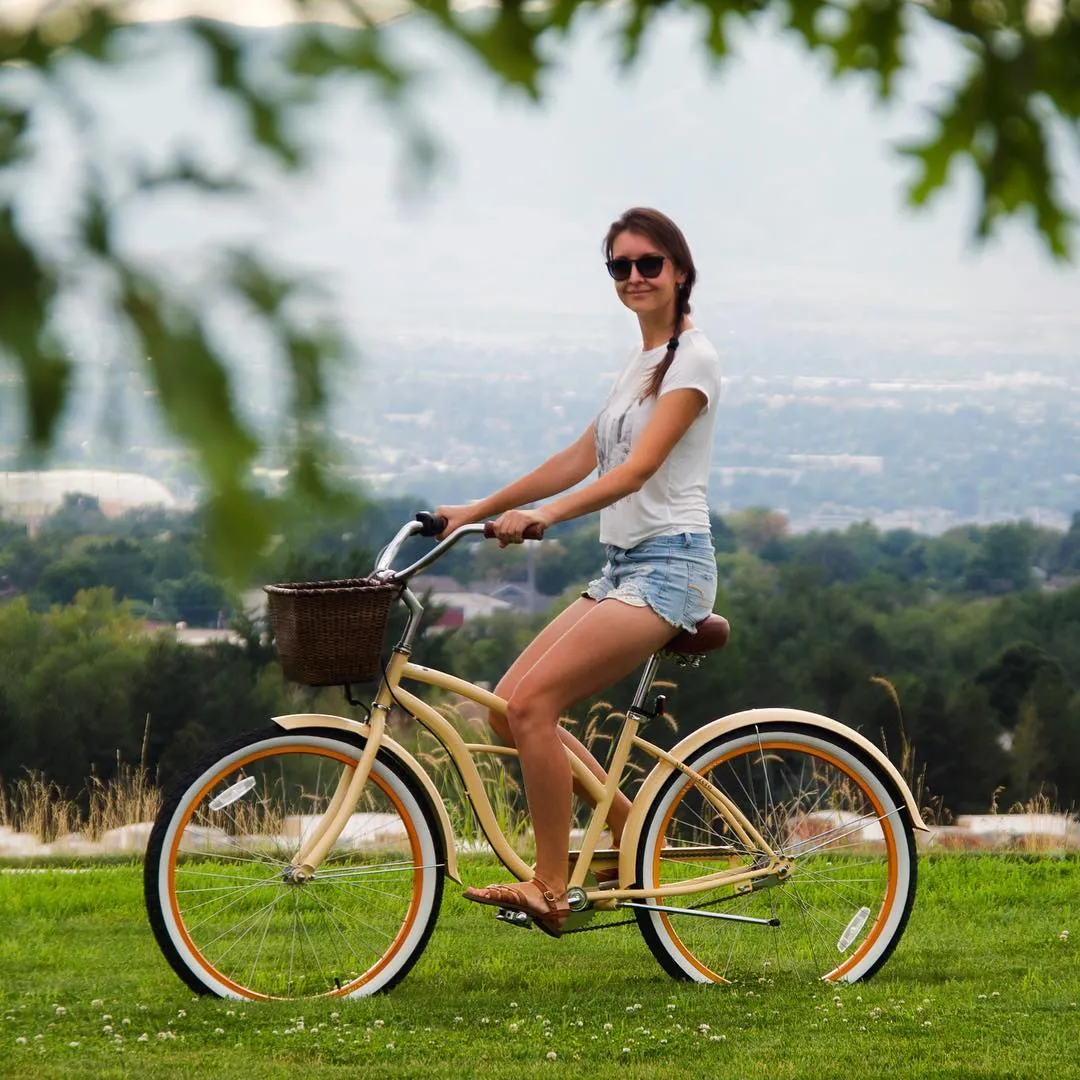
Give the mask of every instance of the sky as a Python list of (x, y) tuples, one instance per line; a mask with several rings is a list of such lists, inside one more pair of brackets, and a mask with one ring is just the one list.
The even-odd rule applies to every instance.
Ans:
[[(493, 78), (415, 19), (394, 24), (394, 45), (433, 73), (417, 97), (419, 112), (441, 142), (444, 160), (422, 195), (402, 179), (402, 136), (369, 93), (338, 85), (296, 122), (306, 141), (318, 149), (307, 176), (267, 179), (259, 202), (212, 211), (175, 199), (135, 208), (126, 216), (125, 243), (178, 273), (212, 262), (215, 245), (223, 239), (255, 244), (325, 280), (357, 334), (510, 341), (598, 339), (629, 327), (603, 270), (599, 244), (609, 222), (629, 205), (655, 205), (672, 215), (688, 236), (698, 265), (697, 317), (718, 336), (747, 333), (752, 325), (826, 325), (858, 335), (905, 334), (928, 341), (962, 331), (969, 343), (1002, 336), (1032, 342), (1080, 337), (1080, 265), (1055, 265), (1028, 222), (1009, 221), (998, 238), (980, 247), (973, 240), (975, 175), (959, 168), (949, 189), (922, 212), (906, 208), (903, 193), (913, 168), (894, 152), (897, 141), (927, 132), (926, 108), (940, 101), (941, 85), (964, 61), (956, 46), (928, 28), (915, 39), (916, 70), (902, 80), (897, 100), (887, 108), (876, 101), (870, 80), (829, 81), (819, 60), (771, 27), (735, 35), (736, 57), (714, 73), (699, 41), (700, 27), (682, 11), (659, 17), (640, 61), (627, 76), (617, 72), (609, 20), (585, 19), (563, 53), (541, 107), (500, 89)], [(163, 62), (151, 52), (121, 80), (87, 76), (84, 87), (100, 118), (99, 146), (117, 161), (134, 153), (164, 160), (175, 146), (194, 147), (208, 159), (260, 172), (244, 155), (234, 116), (208, 88), (204, 69), (190, 48)], [(50, 139), (57, 163), (74, 164), (60, 125)], [(1080, 190), (1080, 162), (1062, 160), (1072, 192)]]

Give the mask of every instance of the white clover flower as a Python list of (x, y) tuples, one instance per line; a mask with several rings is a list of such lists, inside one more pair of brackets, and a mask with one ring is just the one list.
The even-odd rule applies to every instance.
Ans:
[(1059, 935), (1059, 939), (1063, 942), (1068, 941), (1069, 937), (1069, 929), (1063, 929)]
[(112, 1016), (109, 1014), (103, 1014), (101, 1018), (103, 1022), (109, 1022), (112, 1020)]
[(27, 1045), (28, 1040), (25, 1036), (17, 1037), (15, 1041), (16, 1045)]
[(547, 1061), (553, 1061), (557, 1060), (557, 1052), (553, 1050), (549, 1050), (545, 1056)]
[(111, 1024), (107, 1024), (103, 1026), (102, 1033), (108, 1035), (114, 1033), (114, 1029)]
[(613, 1024), (609, 1022), (605, 1022), (603, 1025), (603, 1030), (608, 1031), (613, 1030)]
[(103, 999), (97, 998), (91, 1000), (90, 1005), (95, 1008), (102, 1007), (104, 1003)]
[(137, 1041), (141, 1043), (149, 1041), (149, 1037), (148, 1033), (144, 1032), (138, 1037)]
[(217, 1034), (224, 1034), (224, 1029), (220, 1027), (218, 1027), (214, 1029), (214, 1033)]
[(668, 1011), (676, 1010), (676, 1003), (669, 1003), (665, 1006)]
[(513, 1034), (519, 1030), (519, 1025), (515, 1022), (511, 1022), (508, 1026), (508, 1031)]
[(72, 1041), (67, 1044), (69, 1048), (78, 1048), (81, 1044), (77, 1041)]
[[(373, 1027), (377, 1028), (381, 1028), (385, 1026), (385, 1022), (381, 1019), (377, 1019), (373, 1021)], [(459, 1020), (461, 1018), (455, 1018), (455, 1021)]]
[(706, 1023), (699, 1024), (697, 1029), (699, 1033), (704, 1034), (710, 1031), (710, 1024)]
[(624, 1054), (630, 1054), (631, 1052), (631, 1048), (626, 1046), (624, 1046), (621, 1052)]
[(59, 1017), (66, 1015), (67, 1011), (66, 1007), (59, 1005), (55, 1005), (55, 1015)]

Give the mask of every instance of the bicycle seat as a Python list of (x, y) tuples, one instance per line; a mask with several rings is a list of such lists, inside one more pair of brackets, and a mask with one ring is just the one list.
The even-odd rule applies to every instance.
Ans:
[(730, 635), (730, 625), (726, 618), (714, 614), (697, 624), (695, 634), (683, 630), (665, 646), (663, 651), (687, 655), (699, 655), (723, 648), (728, 642)]

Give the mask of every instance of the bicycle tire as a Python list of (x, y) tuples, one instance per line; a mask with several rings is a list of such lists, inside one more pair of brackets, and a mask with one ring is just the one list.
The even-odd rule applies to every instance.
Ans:
[[(914, 902), (917, 872), (914, 832), (907, 806), (892, 779), (856, 744), (795, 721), (778, 721), (730, 731), (701, 747), (687, 763), (732, 799), (768, 842), (792, 866), (789, 878), (746, 893), (727, 885), (708, 892), (646, 901), (647, 908), (635, 908), (639, 929), (654, 956), (671, 976), (701, 982), (768, 984), (812, 978), (853, 982), (871, 977), (893, 953), (906, 926)], [(641, 887), (651, 888), (711, 872), (752, 864), (754, 859), (685, 773), (675, 772), (658, 791), (644, 815), (636, 859), (636, 878)], [(685, 907), (760, 920), (751, 923), (664, 912), (665, 906)]]
[(357, 764), (365, 738), (329, 728), (288, 731), (275, 727), (241, 735), (205, 757), (168, 793), (151, 832), (144, 867), (144, 890), (149, 919), (159, 947), (176, 974), (195, 992), (244, 999), (286, 999), (326, 996), (359, 997), (391, 989), (409, 972), (428, 942), (440, 909), (445, 873), (445, 840), (429, 796), (411, 770), (383, 748), (377, 753), (358, 808), (368, 816), (350, 818), (349, 825), (308, 883), (291, 883), (284, 874), (292, 857), (319, 818), (343, 770)]

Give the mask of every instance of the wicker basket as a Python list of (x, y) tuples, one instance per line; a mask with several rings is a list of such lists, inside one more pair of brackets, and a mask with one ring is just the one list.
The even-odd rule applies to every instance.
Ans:
[(277, 584), (264, 587), (268, 600), (268, 610), (283, 671), (288, 679), (311, 686), (341, 685), (374, 681), (380, 673), (380, 658), (391, 605), (401, 592), (401, 586), (368, 579), (348, 579), (329, 581)]

